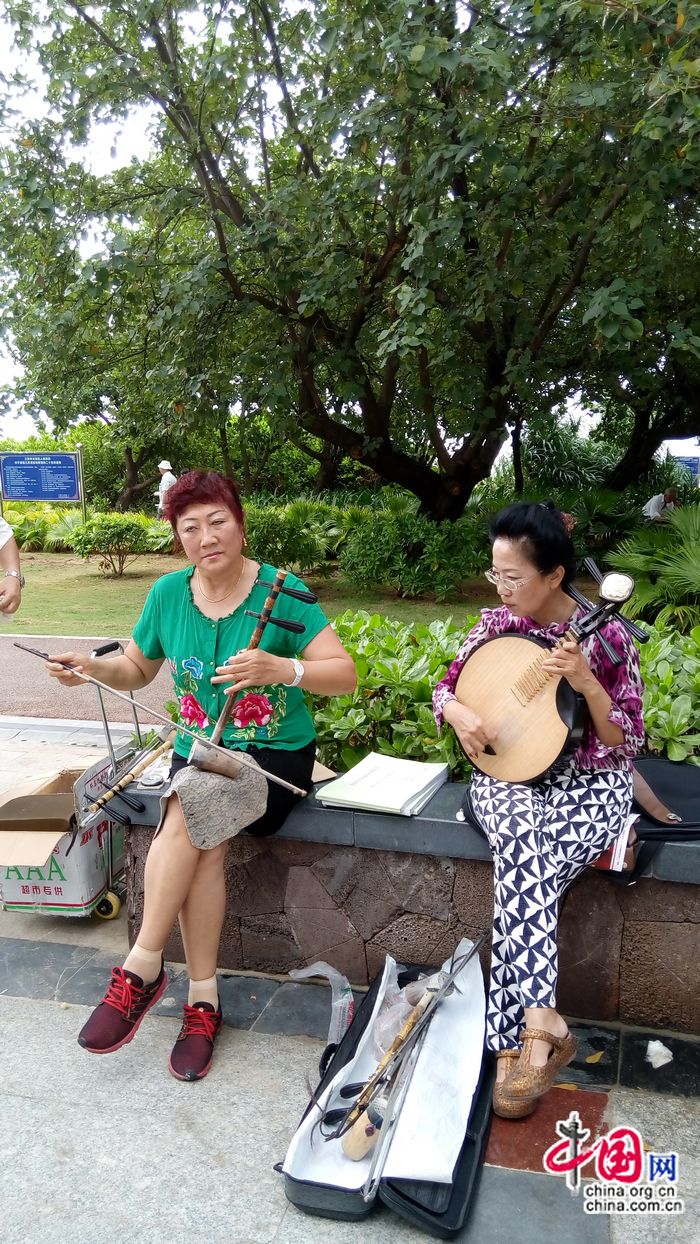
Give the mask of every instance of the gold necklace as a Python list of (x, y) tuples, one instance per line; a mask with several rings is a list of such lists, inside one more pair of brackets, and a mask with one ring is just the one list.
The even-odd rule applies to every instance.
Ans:
[(202, 597), (210, 603), (219, 603), (229, 597), (234, 593), (240, 582), (248, 560), (244, 557), (242, 563), (241, 571), (234, 585), (225, 595), (218, 598), (214, 598), (207, 595), (202, 588), (200, 571), (198, 567), (196, 572), (197, 578), (197, 587)]

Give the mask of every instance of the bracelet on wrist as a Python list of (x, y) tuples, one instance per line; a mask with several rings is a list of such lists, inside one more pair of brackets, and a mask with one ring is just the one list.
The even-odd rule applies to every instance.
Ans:
[(295, 687), (299, 685), (304, 675), (304, 664), (296, 658), (290, 658), (294, 671), (294, 677), (292, 681), (281, 683), (287, 687)]

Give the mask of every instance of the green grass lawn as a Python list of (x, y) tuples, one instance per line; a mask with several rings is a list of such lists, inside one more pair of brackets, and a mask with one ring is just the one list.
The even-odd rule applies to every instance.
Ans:
[[(97, 561), (86, 562), (71, 554), (23, 553), (20, 560), (27, 582), (20, 611), (13, 619), (0, 616), (0, 634), (70, 635), (129, 637), (151, 585), (160, 576), (186, 564), (183, 559), (164, 555), (139, 557), (120, 578), (104, 578), (98, 570)], [(427, 622), (452, 616), (457, 625), (484, 606), (497, 603), (497, 597), (481, 579), (467, 583), (452, 602), (404, 601), (391, 591), (361, 592), (345, 582), (340, 575), (329, 578), (307, 579), (308, 585), (318, 592), (321, 605), (331, 618), (349, 609), (376, 612), (405, 623)]]

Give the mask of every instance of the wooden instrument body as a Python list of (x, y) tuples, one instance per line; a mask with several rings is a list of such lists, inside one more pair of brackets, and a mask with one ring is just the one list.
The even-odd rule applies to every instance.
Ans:
[(544, 776), (571, 744), (579, 741), (583, 734), (585, 715), (583, 699), (562, 676), (545, 677), (533, 695), (522, 694), (524, 684), (532, 685), (532, 668), (538, 664), (543, 649), (552, 651), (550, 644), (529, 635), (505, 634), (487, 640), (470, 654), (459, 676), (455, 689), (456, 699), (477, 714), (494, 738), (490, 750), (471, 760), (476, 768), (494, 778), (508, 782), (533, 782)]

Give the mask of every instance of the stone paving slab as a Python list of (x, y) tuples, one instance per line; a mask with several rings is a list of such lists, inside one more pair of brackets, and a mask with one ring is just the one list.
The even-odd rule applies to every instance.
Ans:
[(60, 916), (49, 913), (0, 910), (0, 937), (34, 941), (60, 942), (77, 945), (89, 945), (95, 950), (109, 952), (114, 963), (120, 962), (128, 952), (128, 927), (126, 909), (124, 905), (116, 919), (104, 920), (93, 914), (89, 917)]
[(646, 1148), (657, 1153), (677, 1152), (678, 1156), (678, 1195), (685, 1203), (685, 1213), (675, 1216), (614, 1215), (610, 1217), (610, 1244), (697, 1244), (700, 1239), (700, 1155), (698, 1141), (700, 1137), (700, 1101), (619, 1087), (611, 1096), (607, 1114), (609, 1126), (635, 1126), (642, 1133)]
[(3, 1126), (0, 1132), (0, 1162), (3, 1172), (2, 1239), (35, 1244), (58, 1240), (89, 1244), (102, 1236), (130, 1244), (145, 1240), (160, 1244), (196, 1238), (257, 1244), (273, 1240), (287, 1210), (281, 1178), (271, 1169), (285, 1151), (307, 1097), (305, 1078), (314, 1068), (318, 1043), (224, 1031), (217, 1047), (216, 1072), (199, 1084), (184, 1086), (167, 1073), (167, 1057), (180, 1025), (175, 1020), (147, 1017), (136, 1040), (115, 1055), (103, 1058), (84, 1054), (75, 1044), (75, 1031), (90, 1013), (88, 1008), (4, 998), (0, 1002), (3, 1036), (0, 1081)]
[[(103, 1236), (128, 1244), (186, 1244), (202, 1235), (212, 1244), (308, 1244), (311, 1240), (342, 1244), (390, 1244), (427, 1237), (385, 1209), (354, 1225), (306, 1216), (286, 1202), (282, 1178), (271, 1169), (282, 1157), (308, 1099), (307, 1079), (314, 1081), (322, 1043), (308, 1038), (223, 1030), (211, 1075), (196, 1085), (178, 1083), (167, 1073), (167, 1056), (178, 1029), (176, 1021), (148, 1015), (135, 1041), (111, 1057), (91, 1057), (75, 1045), (75, 1033), (89, 1013), (88, 1007), (1, 997), (0, 1008), (3, 1042), (0, 1054), (0, 1164), (3, 1171), (2, 1238), (10, 1244), (53, 1244), (57, 1240), (88, 1244)], [(587, 1244), (607, 1242), (607, 1224), (584, 1217), (560, 1181), (548, 1177), (493, 1168), (484, 1170), (470, 1222), (458, 1238), (466, 1244), (512, 1244), (559, 1244), (565, 1237)]]

